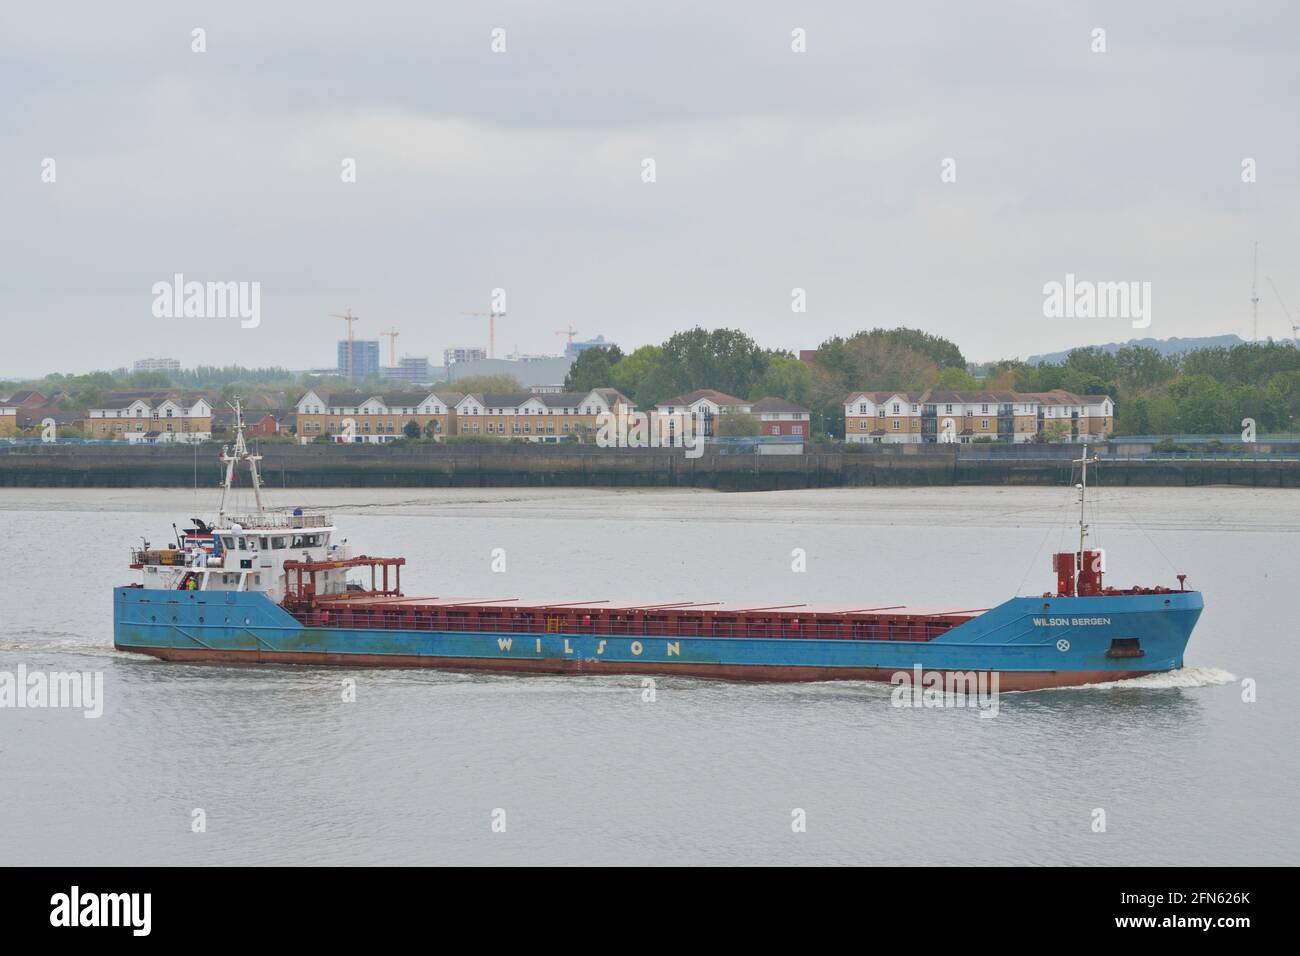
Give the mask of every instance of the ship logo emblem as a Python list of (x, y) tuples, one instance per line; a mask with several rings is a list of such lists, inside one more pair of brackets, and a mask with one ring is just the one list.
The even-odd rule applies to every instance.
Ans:
[(1066, 639), (1061, 639), (1056, 642), (1056, 649), (1061, 652), (1067, 652), (1070, 647), (1070, 642)]

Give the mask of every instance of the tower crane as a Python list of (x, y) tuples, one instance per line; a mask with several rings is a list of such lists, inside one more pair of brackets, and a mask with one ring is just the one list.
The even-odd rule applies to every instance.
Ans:
[(1273, 280), (1270, 276), (1266, 276), (1266, 279), (1273, 290), (1291, 326), (1293, 340), (1300, 344), (1300, 323), (1290, 310)]
[(350, 307), (345, 314), (331, 314), (331, 316), (345, 320), (348, 324), (348, 345), (346, 366), (347, 374), (348, 380), (354, 379), (354, 341), (353, 324), (359, 317), (353, 316)]
[(390, 341), (390, 360), (389, 367), (394, 369), (397, 365), (395, 346), (396, 339), (400, 333), (393, 327), (388, 330), (378, 333), (382, 336), (389, 337)]
[(495, 321), (499, 318), (504, 318), (507, 313), (503, 310), (494, 310), (487, 312), (462, 312), (461, 314), (465, 315), (489, 318), (489, 337), (488, 358), (495, 359)]

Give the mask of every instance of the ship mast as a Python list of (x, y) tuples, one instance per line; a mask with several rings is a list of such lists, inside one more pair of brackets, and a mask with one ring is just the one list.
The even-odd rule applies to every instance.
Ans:
[(229, 451), (229, 446), (223, 446), (221, 460), (226, 466), (218, 518), (218, 526), (224, 525), (226, 498), (231, 488), (237, 462), (242, 460), (248, 463), (257, 511), (260, 515), (264, 510), (261, 495), (261, 481), (257, 465), (263, 456), (250, 454), (244, 439), (241, 403), (237, 400), (229, 406), (235, 411), (234, 420), (236, 435), (233, 452)]
[(1087, 486), (1087, 468), (1090, 461), (1094, 463), (1099, 460), (1095, 458), (1089, 459), (1087, 451), (1085, 446), (1081, 459), (1073, 460), (1073, 463), (1081, 465), (1080, 501), (1079, 534), (1078, 566), (1074, 578), (1074, 596), (1079, 596), (1079, 582), (1085, 558), (1084, 551), (1085, 541), (1088, 527), (1085, 522), (1085, 515), (1084, 510)]

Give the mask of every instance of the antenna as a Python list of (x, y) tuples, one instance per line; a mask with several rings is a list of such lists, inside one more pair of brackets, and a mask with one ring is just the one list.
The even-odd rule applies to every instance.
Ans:
[[(1089, 459), (1086, 446), (1081, 457), (1073, 462), (1081, 465), (1080, 499), (1079, 538), (1078, 569), (1081, 573), (1085, 559), (1084, 549), (1088, 526), (1086, 525), (1084, 510), (1087, 487), (1087, 468), (1089, 463), (1096, 463), (1098, 458)], [(1076, 572), (1074, 582), (1074, 596), (1079, 596), (1079, 580), (1080, 574)]]
[(353, 323), (358, 320), (358, 317), (354, 316), (349, 308), (345, 314), (330, 314), (334, 317), (345, 320), (348, 324), (348, 344), (346, 368), (348, 380), (354, 379), (354, 342)]
[(489, 339), (488, 358), (495, 359), (495, 322), (497, 318), (504, 318), (507, 313), (503, 310), (494, 310), (487, 312), (463, 312), (460, 314), (489, 318)]
[(390, 338), (390, 360), (389, 367), (394, 369), (397, 365), (395, 350), (395, 342), (399, 333), (394, 326), (389, 330), (380, 332), (379, 334)]
[(236, 398), (235, 403), (228, 405), (235, 412), (234, 421), (236, 435), (233, 453), (229, 451), (229, 446), (223, 445), (221, 459), (226, 466), (218, 515), (218, 525), (224, 524), (226, 497), (232, 485), (235, 466), (241, 460), (248, 462), (258, 514), (264, 511), (261, 495), (261, 481), (256, 464), (263, 456), (250, 454), (246, 445), (243, 432), (244, 426), (240, 401)]
[(1259, 298), (1257, 288), (1257, 271), (1258, 241), (1254, 241), (1252, 281), (1251, 294), (1253, 325), (1253, 342), (1258, 343), (1258, 308)]

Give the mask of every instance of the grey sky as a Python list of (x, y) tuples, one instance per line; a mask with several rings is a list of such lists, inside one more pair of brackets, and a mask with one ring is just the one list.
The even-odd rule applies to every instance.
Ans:
[[(1250, 244), (1260, 240), (1261, 335), (1290, 334), (1265, 274), (1300, 308), (1299, 8), (1293, 3), (963, 3), (581, 2), (556, 3), (7, 3), (0, 11), (0, 376), (116, 367), (145, 356), (172, 355), (186, 364), (328, 366), (345, 325), (326, 314), (354, 308), (359, 337), (396, 325), (399, 351), (439, 357), (444, 346), (486, 343), (484, 322), (458, 313), (486, 310), (491, 288), (507, 289), (509, 315), (498, 327), (498, 351), (558, 352), (566, 324), (635, 347), (696, 324), (739, 327), (765, 345), (797, 349), (869, 326), (906, 324), (949, 336), (975, 361), (1145, 335), (1249, 334)], [(1044, 319), (1042, 285), (1070, 272), (1083, 279), (1151, 281), (1153, 324), (1136, 333), (1124, 319)], [(233, 319), (155, 319), (150, 287), (178, 272), (197, 280), (262, 282), (261, 327), (245, 330)], [(807, 314), (790, 312), (791, 288), (807, 289)], [(1241, 183), (1242, 158), (1258, 161), (1258, 183)], [(340, 182), (342, 158), (357, 159), (358, 182)], [(207, 29), (207, 53), (191, 53), (192, 28)], [(507, 53), (490, 52), (492, 28), (506, 29)], [(957, 182), (939, 181), (944, 157), (957, 159)], [(807, 53), (790, 52), (793, 28), (807, 30)], [(642, 158), (656, 159), (658, 182), (641, 182)], [(1093, 28), (1106, 29), (1107, 53), (1090, 52)], [(57, 182), (41, 182), (43, 158), (56, 159)]]

